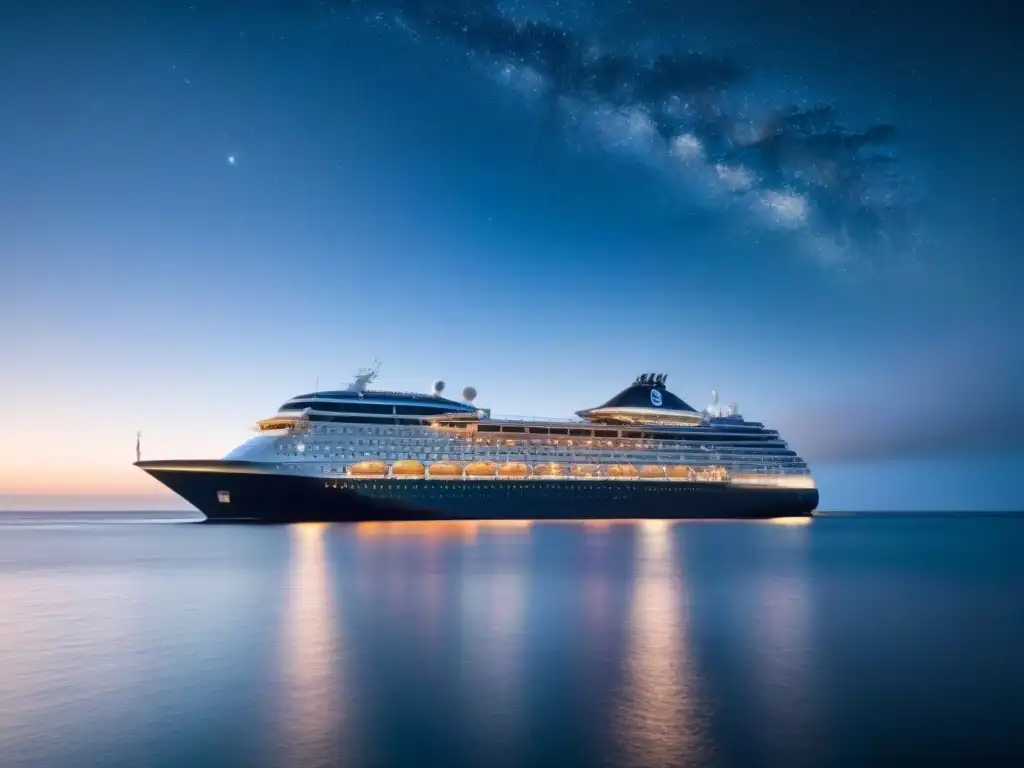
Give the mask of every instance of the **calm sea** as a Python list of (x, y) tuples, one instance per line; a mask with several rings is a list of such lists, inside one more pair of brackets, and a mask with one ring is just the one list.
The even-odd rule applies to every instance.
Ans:
[(0, 521), (0, 766), (656, 766), (1023, 765), (1024, 746), (1024, 518), (823, 518), (804, 525), (747, 522), (325, 525), (278, 527), (210, 526), (126, 516), (20, 516)]

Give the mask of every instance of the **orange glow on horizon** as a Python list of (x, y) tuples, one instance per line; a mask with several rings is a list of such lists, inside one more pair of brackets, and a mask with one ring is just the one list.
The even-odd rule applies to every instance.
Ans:
[(113, 469), (106, 467), (93, 467), (79, 464), (73, 467), (13, 468), (9, 466), (0, 473), (0, 493), (19, 494), (71, 495), (76, 494), (138, 495), (173, 495), (171, 491), (142, 470), (130, 465)]

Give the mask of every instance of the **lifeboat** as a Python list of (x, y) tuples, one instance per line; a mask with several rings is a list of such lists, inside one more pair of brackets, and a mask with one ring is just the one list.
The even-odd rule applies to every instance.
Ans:
[(545, 463), (543, 464), (538, 464), (534, 466), (533, 473), (535, 476), (554, 477), (562, 476), (564, 473), (564, 469), (562, 465), (555, 463)]
[(392, 466), (391, 471), (392, 477), (423, 477), (425, 474), (425, 466), (421, 462), (413, 460), (402, 460), (395, 462)]
[(724, 467), (716, 466), (710, 466), (696, 470), (696, 479), (707, 482), (720, 482), (726, 480), (727, 473)]
[(628, 478), (637, 476), (637, 469), (632, 465), (611, 465), (608, 469), (608, 475), (612, 478)]
[(353, 476), (384, 476), (387, 472), (387, 467), (383, 462), (377, 461), (361, 461), (349, 467), (349, 474)]
[(666, 476), (666, 472), (665, 467), (656, 465), (646, 465), (640, 468), (640, 477), (647, 479), (664, 479)]
[(476, 461), (468, 464), (465, 468), (465, 473), (467, 477), (492, 477), (496, 474), (497, 468), (494, 463), (485, 461)]
[(598, 477), (600, 468), (598, 464), (577, 464), (571, 466), (570, 473), (572, 477)]
[(431, 477), (461, 477), (462, 473), (462, 466), (456, 462), (443, 461), (434, 463), (429, 466), (429, 473)]
[(667, 476), (671, 479), (683, 480), (692, 479), (694, 473), (693, 472), (692, 468), (686, 465), (671, 465), (667, 467)]
[(525, 463), (517, 462), (505, 462), (498, 468), (498, 477), (511, 477), (520, 478), (529, 476), (530, 472), (529, 468)]

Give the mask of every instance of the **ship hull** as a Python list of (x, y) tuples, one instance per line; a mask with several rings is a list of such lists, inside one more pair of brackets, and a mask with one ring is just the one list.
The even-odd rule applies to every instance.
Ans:
[(141, 462), (137, 465), (214, 521), (289, 522), (341, 522), (455, 520), (614, 519), (760, 519), (811, 515), (818, 503), (818, 490), (739, 487), (723, 483), (637, 480), (497, 479), (449, 480), (437, 479), (359, 478), (283, 474), (266, 465), (240, 461)]

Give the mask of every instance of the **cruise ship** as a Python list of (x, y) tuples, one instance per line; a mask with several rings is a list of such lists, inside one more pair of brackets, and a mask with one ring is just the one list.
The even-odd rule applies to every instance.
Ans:
[(809, 516), (818, 505), (818, 492), (806, 464), (773, 429), (741, 417), (736, 406), (720, 407), (714, 392), (711, 406), (698, 412), (666, 388), (666, 374), (645, 373), (605, 403), (578, 411), (575, 419), (501, 418), (475, 405), (476, 390), (466, 386), (459, 401), (444, 396), (445, 383), (437, 381), (430, 395), (372, 389), (380, 364), (360, 370), (346, 389), (299, 394), (282, 405), (276, 414), (255, 424), (256, 435), (219, 460), (138, 460), (134, 463), (201, 511), (210, 520), (281, 522), (457, 520), (751, 518)]

